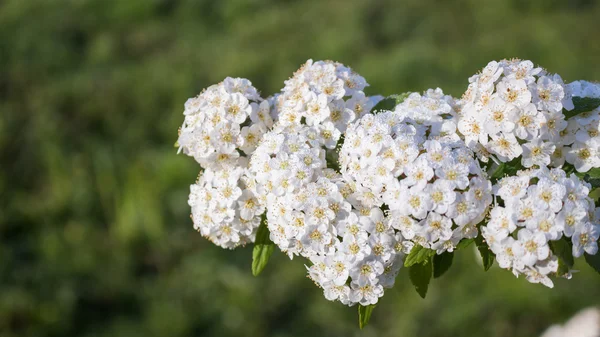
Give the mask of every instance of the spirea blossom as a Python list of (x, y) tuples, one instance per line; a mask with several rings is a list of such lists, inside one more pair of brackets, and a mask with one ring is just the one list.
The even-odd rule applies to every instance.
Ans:
[(257, 229), (261, 221), (260, 216), (264, 211), (264, 207), (259, 201), (251, 189), (252, 181), (248, 175), (248, 170), (242, 167), (232, 167), (226, 170), (214, 170), (209, 168), (202, 172), (197, 182), (190, 187), (190, 193), (188, 202), (192, 210), (191, 217), (194, 223), (194, 228), (204, 236), (218, 246), (231, 249), (254, 241)]
[(256, 147), (263, 134), (272, 126), (271, 107), (269, 100), (263, 100), (249, 80), (240, 78), (232, 78), (228, 77), (221, 83), (211, 86), (195, 97), (187, 100), (184, 113), (185, 117), (184, 122), (181, 128), (178, 142), (181, 150), (186, 154), (195, 158), (200, 165), (205, 168), (211, 168), (236, 166), (240, 156), (249, 156)]
[[(584, 112), (575, 116), (569, 120), (566, 128), (561, 135), (561, 143), (560, 152), (554, 156), (557, 163), (562, 163), (565, 161), (574, 166), (577, 171), (582, 172), (587, 172), (591, 169), (600, 167), (600, 107), (590, 111)], [(600, 98), (600, 84), (583, 81), (576, 81), (568, 85), (574, 97), (589, 98)]]
[[(345, 202), (341, 196), (336, 194), (337, 188), (329, 179), (336, 174), (333, 170), (327, 168), (326, 151), (328, 146), (335, 147), (340, 134), (335, 128), (331, 129), (332, 141), (329, 145), (330, 137), (324, 137), (313, 127), (301, 125), (294, 125), (287, 127), (277, 128), (264, 135), (250, 162), (250, 169), (256, 181), (255, 188), (262, 202), (267, 205), (267, 217), (271, 238), (280, 248), (291, 256), (298, 254), (305, 256), (309, 256), (324, 248), (335, 233), (331, 229), (332, 222), (337, 216), (333, 210), (335, 203), (342, 212)], [(322, 235), (318, 236), (315, 230), (320, 231)]]
[(308, 276), (329, 300), (351, 306), (376, 304), (404, 265), (421, 268), (461, 248), (472, 239), (489, 247), (499, 266), (531, 281), (553, 287), (551, 276), (571, 277), (562, 260), (567, 253), (574, 257), (597, 254), (600, 231), (600, 210), (589, 196), (600, 167), (600, 108), (589, 102), (590, 111), (585, 111), (581, 99), (600, 98), (600, 85), (581, 80), (565, 85), (561, 78), (533, 65), (532, 61), (508, 60), (490, 62), (479, 74), (470, 77), (468, 90), (459, 101), (438, 89), (392, 96), (375, 107), (383, 97), (366, 95), (367, 80), (339, 62), (309, 60), (285, 82), (282, 91), (263, 100), (248, 79), (228, 78), (185, 102), (184, 119), (178, 141), (180, 151), (195, 158), (202, 170), (197, 182), (190, 187), (189, 201), (194, 228), (218, 246), (231, 249), (257, 241), (259, 273), (273, 246), (290, 257), (305, 258)]
[(439, 116), (424, 118), (429, 126), (401, 116), (402, 107), (397, 107), (395, 112), (386, 112), (365, 116), (347, 130), (344, 144), (340, 154), (342, 173), (354, 186), (347, 199), (371, 207), (384, 207), (389, 209), (390, 225), (401, 233), (404, 238), (427, 248), (433, 249), (440, 253), (453, 250), (461, 239), (475, 237), (478, 232), (475, 225), (482, 220), (491, 201), (491, 184), (484, 176), (473, 154), (454, 133), (442, 133), (445, 124), (452, 124), (453, 120), (445, 120)]
[(484, 161), (488, 160), (487, 152), (502, 162), (507, 162), (519, 157), (524, 167), (536, 165), (548, 165), (562, 132), (566, 127), (565, 117), (562, 112), (563, 108), (569, 110), (574, 109), (570, 93), (560, 76), (550, 74), (541, 68), (534, 66), (532, 61), (514, 60), (492, 61), (479, 73), (469, 79), (469, 86), (460, 103), (461, 108), (458, 114), (458, 129), (469, 147), (484, 155), (479, 156)]
[(281, 125), (286, 126), (302, 123), (315, 127), (331, 124), (340, 132), (344, 132), (349, 123), (369, 112), (381, 97), (367, 97), (363, 91), (368, 84), (364, 78), (349, 68), (339, 63), (330, 61), (316, 61), (308, 60), (300, 69), (295, 72), (293, 77), (286, 81), (281, 93), (276, 99), (277, 120)]
[(597, 243), (600, 232), (594, 202), (588, 195), (591, 186), (573, 174), (569, 176), (561, 169), (544, 169), (520, 171), (516, 176), (502, 178), (494, 188), (494, 195), (497, 199), (496, 205), (491, 209), (489, 222), (482, 229), (482, 234), (497, 260), (500, 267), (511, 270), (516, 276), (523, 275), (532, 283), (540, 283), (553, 288), (553, 283), (549, 276), (557, 272), (558, 260), (551, 250), (553, 241), (568, 240), (572, 245), (572, 255), (579, 258), (583, 253), (596, 254), (598, 249)]

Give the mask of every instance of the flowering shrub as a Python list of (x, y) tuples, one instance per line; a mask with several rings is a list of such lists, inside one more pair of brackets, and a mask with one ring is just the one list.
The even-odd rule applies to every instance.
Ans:
[(248, 80), (228, 78), (186, 102), (178, 146), (186, 154), (195, 158), (201, 168), (200, 178), (191, 187), (189, 202), (195, 228), (212, 242), (227, 249), (254, 242), (252, 270), (256, 276), (264, 268), (275, 246), (290, 257), (304, 257), (309, 278), (322, 289), (326, 298), (351, 306), (359, 304), (360, 325), (365, 325), (384, 290), (393, 286), (400, 267), (409, 267), (409, 275), (419, 294), (425, 297), (430, 279), (439, 277), (451, 266), (454, 252), (475, 243), (486, 271), (497, 261), (498, 265), (531, 282), (552, 287), (554, 277), (572, 278), (574, 259), (581, 256), (600, 273), (600, 257), (597, 253), (600, 230), (600, 207), (596, 209), (600, 188), (600, 84), (581, 81), (565, 84), (561, 77), (534, 66), (531, 61), (511, 60), (493, 61), (470, 79), (467, 91), (460, 100), (444, 94), (441, 89), (384, 97), (365, 95), (366, 80), (346, 66), (334, 62), (309, 60), (286, 82), (282, 92), (264, 100)]

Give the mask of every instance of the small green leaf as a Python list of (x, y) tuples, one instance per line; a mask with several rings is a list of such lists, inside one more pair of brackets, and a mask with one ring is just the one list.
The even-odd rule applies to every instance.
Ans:
[(523, 168), (521, 164), (520, 157), (518, 157), (509, 162), (502, 163), (490, 174), (490, 178), (498, 180), (506, 176), (506, 175), (510, 176), (514, 176), (517, 172)]
[(373, 311), (376, 305), (370, 305), (364, 306), (359, 304), (358, 309), (359, 321), (359, 325), (360, 329), (362, 329), (368, 324), (371, 317)]
[(550, 241), (550, 247), (552, 251), (558, 258), (559, 266), (557, 272), (556, 271), (557, 276), (562, 276), (569, 273), (569, 270), (573, 268), (574, 264), (574, 259), (572, 253), (572, 248), (570, 240), (564, 237), (559, 240), (555, 241)]
[(600, 200), (600, 188), (595, 188), (590, 192), (588, 196), (593, 199), (596, 203), (597, 208), (598, 207)]
[(593, 111), (595, 109), (600, 106), (600, 98), (582, 97), (573, 97), (574, 109), (569, 111), (563, 109), (563, 113), (566, 119), (568, 119), (582, 113)]
[(592, 178), (600, 178), (600, 168), (592, 168), (586, 173)]
[(436, 254), (436, 251), (423, 247), (417, 244), (415, 244), (408, 256), (406, 258), (404, 264), (405, 267), (408, 267), (428, 261)]
[(429, 260), (423, 263), (412, 265), (409, 270), (409, 277), (416, 290), (422, 298), (425, 298), (432, 275), (433, 269), (433, 263)]
[(456, 249), (463, 249), (467, 247), (473, 243), (474, 241), (474, 239), (463, 239), (457, 244)]
[(475, 239), (476, 246), (479, 251), (482, 258), (483, 266), (485, 271), (489, 270), (493, 264), (495, 260), (495, 254), (491, 251), (481, 235), (478, 235)]
[(392, 95), (387, 97), (382, 100), (371, 110), (374, 113), (378, 113), (376, 112), (383, 111), (394, 110), (395, 107), (399, 104), (403, 102), (410, 94), (410, 92), (405, 92), (407, 93)]
[(452, 252), (445, 252), (442, 254), (433, 256), (433, 274), (434, 278), (438, 278), (442, 276), (452, 265), (454, 253)]
[(257, 231), (256, 238), (253, 250), (252, 273), (255, 276), (259, 275), (262, 270), (264, 269), (268, 262), (270, 257), (274, 250), (274, 243), (270, 239), (270, 234), (267, 226), (266, 219), (266, 211), (261, 217), (261, 223)]
[(586, 262), (597, 272), (600, 273), (600, 253), (598, 253), (594, 255), (590, 255), (586, 253), (584, 254)]
[(180, 146), (179, 142), (177, 140), (174, 144), (174, 148), (179, 148)]

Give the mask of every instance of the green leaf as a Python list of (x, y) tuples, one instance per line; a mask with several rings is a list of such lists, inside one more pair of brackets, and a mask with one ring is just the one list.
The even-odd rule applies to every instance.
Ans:
[(432, 275), (433, 269), (433, 263), (429, 260), (423, 263), (412, 265), (409, 270), (409, 275), (410, 279), (416, 290), (422, 298), (425, 298)]
[(376, 305), (370, 305), (364, 306), (359, 304), (358, 308), (359, 324), (360, 329), (362, 329), (368, 324), (371, 317), (373, 311)]
[(495, 254), (491, 251), (481, 235), (478, 235), (475, 239), (476, 246), (479, 251), (482, 258), (483, 266), (485, 271), (489, 270), (493, 264), (495, 260)]
[(380, 101), (371, 111), (374, 113), (376, 113), (380, 111), (393, 110), (394, 110), (395, 106), (401, 103), (409, 96), (411, 92), (405, 92), (407, 93), (398, 94), (389, 96)]
[(586, 173), (592, 178), (600, 178), (600, 168), (592, 168)]
[(562, 276), (568, 274), (569, 270), (573, 268), (574, 264), (574, 259), (572, 253), (572, 248), (570, 240), (564, 237), (559, 240), (555, 241), (550, 241), (550, 247), (552, 251), (558, 258), (559, 266), (557, 272), (556, 271), (557, 276)]
[(463, 249), (467, 247), (473, 243), (474, 241), (474, 239), (463, 239), (457, 244), (456, 249)]
[(454, 253), (452, 252), (445, 252), (442, 254), (433, 256), (433, 274), (434, 278), (438, 278), (442, 276), (452, 265)]
[(588, 196), (594, 200), (596, 204), (597, 208), (599, 206), (600, 198), (600, 188), (595, 188), (590, 192)]
[(566, 119), (573, 117), (582, 113), (593, 111), (595, 109), (600, 106), (600, 98), (582, 97), (573, 97), (574, 110), (569, 111), (563, 109), (563, 113)]
[(270, 235), (269, 231), (267, 227), (266, 216), (266, 211), (261, 217), (261, 223), (257, 231), (256, 238), (253, 250), (252, 273), (254, 276), (258, 276), (268, 263), (270, 257), (274, 250), (275, 245), (270, 239)]
[(600, 273), (600, 253), (598, 253), (594, 255), (590, 255), (586, 253), (584, 254), (586, 262), (597, 272)]
[(436, 254), (436, 251), (423, 247), (417, 244), (415, 244), (408, 256), (406, 258), (404, 264), (405, 267), (408, 267), (428, 261)]
[(493, 179), (499, 180), (507, 175), (510, 176), (515, 176), (518, 171), (523, 169), (521, 164), (520, 157), (518, 157), (509, 162), (501, 163), (489, 176)]

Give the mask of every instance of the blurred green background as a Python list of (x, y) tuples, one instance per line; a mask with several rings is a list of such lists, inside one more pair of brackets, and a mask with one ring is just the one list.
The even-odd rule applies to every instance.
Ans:
[(227, 76), (249, 77), (265, 96), (278, 91), (289, 76), (308, 58), (337, 60), (352, 67), (370, 82), (369, 93), (389, 94), (440, 86), (447, 92), (460, 97), (469, 77), (493, 59), (516, 57), (530, 59), (569, 81), (579, 79), (600, 80), (600, 5), (599, 1), (523, 0), (294, 1), (80, 0), (3, 0), (0, 9), (0, 336), (108, 336), (112, 337), (251, 336), (537, 336), (550, 324), (560, 322), (586, 306), (600, 304), (600, 278), (581, 260), (575, 266), (582, 270), (571, 281), (559, 280), (553, 290), (518, 279), (496, 267), (486, 273), (475, 263), (475, 253), (461, 252), (451, 271), (433, 284), (426, 300), (419, 299), (404, 270), (376, 309), (370, 325), (364, 331), (358, 331), (356, 309), (327, 301), (306, 276), (301, 258), (290, 262), (279, 253), (258, 278), (250, 276), (251, 247), (228, 252), (211, 245), (193, 230), (187, 203), (188, 186), (197, 178), (198, 166), (173, 148), (186, 99)]

